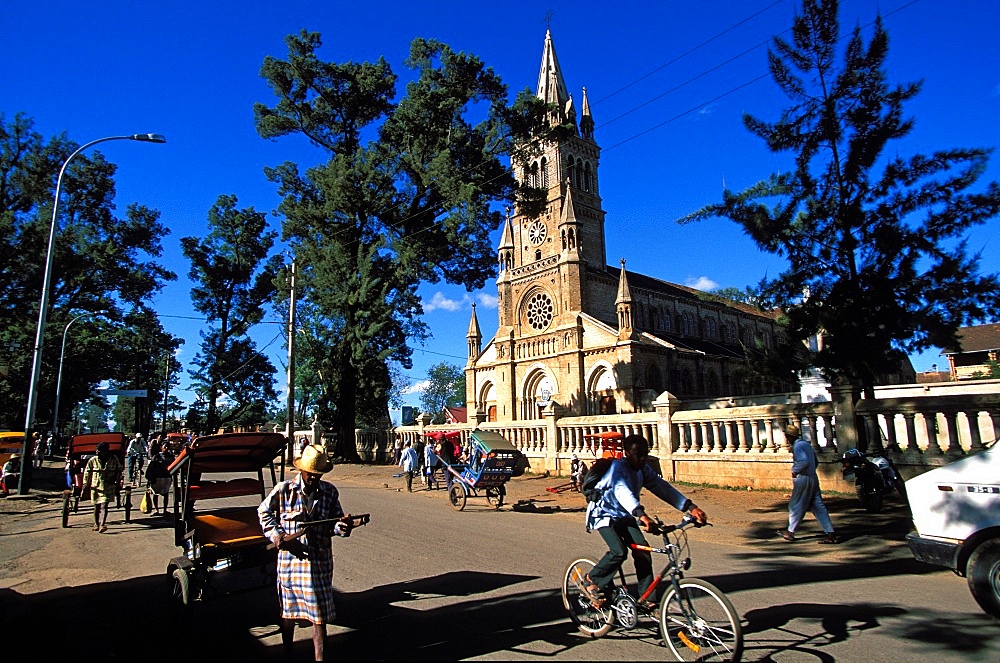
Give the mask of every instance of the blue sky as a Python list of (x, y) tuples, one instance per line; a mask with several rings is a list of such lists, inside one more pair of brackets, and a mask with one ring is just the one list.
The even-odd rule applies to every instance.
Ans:
[[(494, 68), (515, 92), (536, 84), (546, 26), (550, 26), (568, 88), (578, 102), (586, 86), (596, 124), (596, 139), (603, 149), (599, 176), (607, 224), (607, 260), (627, 259), (630, 270), (705, 289), (749, 286), (782, 268), (781, 260), (759, 252), (734, 223), (718, 220), (679, 227), (674, 220), (720, 198), (722, 184), (736, 191), (788, 165), (742, 127), (742, 112), (774, 120), (785, 104), (766, 71), (766, 46), (771, 36), (787, 31), (799, 3), (791, 0), (738, 0), (617, 3), (578, 1), (483, 3), (466, 1), (308, 2), (37, 1), (0, 3), (1, 43), (0, 111), (9, 122), (18, 111), (27, 114), (45, 137), (64, 131), (79, 144), (104, 136), (156, 131), (168, 137), (166, 146), (117, 141), (96, 148), (119, 166), (117, 207), (137, 201), (159, 210), (171, 233), (165, 240), (164, 263), (180, 276), (153, 302), (167, 330), (187, 340), (178, 359), (188, 363), (197, 352), (200, 323), (191, 306), (180, 237), (205, 234), (207, 211), (220, 194), (235, 194), (241, 206), (269, 212), (279, 203), (274, 187), (263, 175), (263, 167), (291, 160), (310, 167), (323, 157), (300, 139), (264, 140), (255, 135), (252, 103), (275, 101), (258, 73), (265, 56), (286, 57), (284, 37), (305, 28), (323, 35), (322, 58), (334, 61), (386, 59), (398, 73), (413, 37), (437, 38), (458, 50), (473, 52)], [(902, 156), (947, 148), (1000, 146), (1000, 3), (996, 0), (849, 0), (841, 2), (841, 27), (867, 26), (880, 11), (890, 34), (889, 80), (896, 83), (923, 79), (923, 91), (907, 108), (917, 122), (913, 134), (896, 147)], [(487, 339), (496, 329), (495, 286), (473, 294), (440, 284), (420, 287), (433, 338), (415, 353), (409, 380), (419, 384), (431, 365), (443, 361), (463, 366), (471, 301), (477, 302), (480, 324)], [(279, 388), (284, 385), (282, 325), (273, 312), (253, 335), (278, 369)], [(969, 234), (969, 246), (983, 251), (983, 271), (1000, 272), (996, 219)], [(947, 363), (932, 350), (912, 358), (917, 371)], [(1000, 180), (1000, 155), (995, 154), (984, 180)]]

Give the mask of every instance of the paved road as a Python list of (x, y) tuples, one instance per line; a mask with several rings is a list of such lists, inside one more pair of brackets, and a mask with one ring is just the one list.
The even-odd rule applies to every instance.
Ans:
[[(403, 660), (513, 659), (600, 660), (667, 660), (653, 628), (613, 634), (596, 642), (579, 636), (562, 611), (558, 588), (563, 567), (575, 554), (600, 554), (600, 540), (584, 531), (579, 513), (488, 509), (484, 500), (473, 500), (461, 514), (445, 505), (443, 492), (399, 493), (371, 480), (353, 479), (344, 467), (334, 471), (346, 510), (373, 513), (372, 524), (347, 539), (335, 539), (339, 617), (329, 649), (337, 658)], [(6, 501), (0, 509), (0, 608), (8, 655), (23, 652), (59, 659), (90, 654), (99, 658), (281, 660), (276, 624), (277, 607), (272, 585), (253, 569), (217, 573), (204, 602), (195, 606), (195, 620), (185, 631), (172, 627), (167, 617), (166, 561), (179, 553), (163, 520), (139, 515), (133, 524), (115, 523), (107, 535), (91, 532), (89, 508), (71, 517), (72, 528), (60, 528), (60, 501), (40, 499), (41, 490), (34, 497)], [(841, 547), (815, 546), (810, 540), (790, 546), (749, 526), (724, 524), (691, 532), (693, 575), (706, 578), (727, 592), (744, 619), (747, 661), (1000, 661), (1000, 624), (982, 614), (969, 595), (964, 579), (914, 562), (898, 534), (906, 529), (905, 519), (891, 513), (882, 519), (861, 518), (848, 533), (851, 540)], [(307, 629), (298, 630), (296, 656), (306, 660), (312, 655)], [(774, 510), (761, 519), (758, 530), (773, 523)], [(94, 620), (102, 620), (102, 635), (94, 637)], [(393, 470), (381, 467), (388, 482)], [(722, 505), (709, 505), (722, 515)]]

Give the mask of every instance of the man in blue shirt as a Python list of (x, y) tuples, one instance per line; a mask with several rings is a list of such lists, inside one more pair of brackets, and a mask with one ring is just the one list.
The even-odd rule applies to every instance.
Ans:
[[(707, 523), (707, 515), (689, 499), (655, 473), (648, 465), (648, 443), (641, 435), (632, 435), (623, 440), (624, 456), (614, 462), (596, 487), (602, 497), (588, 505), (586, 522), (588, 531), (597, 530), (610, 549), (590, 572), (586, 589), (597, 605), (603, 604), (617, 572), (628, 556), (629, 544), (648, 545), (639, 527), (640, 522), (649, 534), (659, 533), (656, 524), (646, 513), (639, 500), (639, 493), (643, 487), (678, 510), (688, 512), (701, 524)], [(642, 595), (652, 582), (653, 576), (651, 554), (647, 551), (632, 550), (638, 585), (638, 594)]]

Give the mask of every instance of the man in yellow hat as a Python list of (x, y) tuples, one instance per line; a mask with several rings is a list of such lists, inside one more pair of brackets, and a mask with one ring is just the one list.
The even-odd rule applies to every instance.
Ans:
[[(323, 475), (334, 467), (323, 446), (313, 444), (305, 447), (293, 464), (301, 471), (296, 478), (278, 483), (259, 506), (258, 515), (264, 533), (278, 549), (277, 585), (282, 614), (281, 636), (286, 649), (292, 645), (295, 620), (307, 620), (313, 624), (313, 641), (316, 660), (323, 660), (327, 625), (336, 618), (332, 584), (333, 560), (331, 536), (349, 536), (352, 524), (351, 516), (345, 516), (339, 500), (339, 492), (333, 484), (322, 480)], [(315, 525), (307, 528), (305, 523), (336, 519), (340, 522)]]

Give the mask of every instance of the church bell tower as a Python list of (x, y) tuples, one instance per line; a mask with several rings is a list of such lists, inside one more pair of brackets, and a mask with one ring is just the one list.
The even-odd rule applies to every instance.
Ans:
[(543, 333), (555, 327), (574, 324), (577, 313), (585, 309), (587, 301), (586, 266), (598, 269), (605, 267), (604, 212), (601, 207), (598, 172), (600, 149), (594, 139), (594, 124), (586, 89), (582, 90), (581, 116), (578, 121), (576, 104), (568, 92), (550, 31), (546, 31), (536, 95), (550, 106), (549, 125), (554, 130), (537, 139), (534, 149), (525, 151), (529, 156), (513, 164), (514, 173), (519, 182), (545, 191), (545, 208), (541, 214), (531, 217), (519, 209), (506, 218), (498, 252), (500, 273), (498, 284), (500, 330), (521, 337)]

